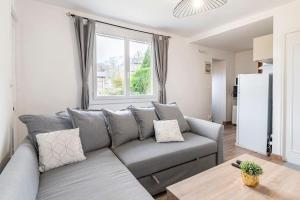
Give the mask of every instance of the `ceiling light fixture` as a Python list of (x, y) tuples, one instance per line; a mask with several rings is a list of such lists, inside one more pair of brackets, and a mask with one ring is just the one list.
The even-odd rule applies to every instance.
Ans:
[(186, 17), (189, 16), (204, 12), (221, 7), (227, 3), (227, 0), (181, 0), (174, 9), (173, 11), (173, 15), (178, 18)]

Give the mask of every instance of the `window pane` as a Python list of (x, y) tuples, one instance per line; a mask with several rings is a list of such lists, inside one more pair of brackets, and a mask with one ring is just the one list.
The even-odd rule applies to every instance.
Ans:
[(98, 35), (96, 36), (97, 50), (97, 96), (108, 96), (125, 95), (125, 78), (124, 49), (124, 40), (122, 39), (106, 36)]
[(147, 43), (138, 42), (134, 41), (130, 41), (129, 45), (130, 51), (130, 95), (152, 95), (152, 67), (151, 60), (152, 62), (151, 53), (151, 45)]

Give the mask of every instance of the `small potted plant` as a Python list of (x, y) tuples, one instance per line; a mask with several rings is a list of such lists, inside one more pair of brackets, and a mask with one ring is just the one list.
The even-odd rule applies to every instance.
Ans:
[(243, 161), (240, 165), (242, 181), (243, 181), (245, 185), (252, 187), (256, 187), (259, 183), (259, 176), (263, 174), (263, 170), (260, 166), (253, 162), (249, 161)]

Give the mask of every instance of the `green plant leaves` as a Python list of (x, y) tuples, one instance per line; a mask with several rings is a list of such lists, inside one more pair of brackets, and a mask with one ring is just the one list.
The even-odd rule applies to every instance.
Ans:
[(263, 169), (257, 164), (251, 161), (243, 161), (240, 165), (241, 171), (244, 173), (248, 174), (252, 176), (259, 176), (263, 174)]

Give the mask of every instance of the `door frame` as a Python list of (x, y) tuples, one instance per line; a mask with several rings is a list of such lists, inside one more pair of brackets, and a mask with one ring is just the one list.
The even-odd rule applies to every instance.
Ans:
[[(292, 60), (292, 55), (290, 55), (290, 50), (289, 41), (289, 37), (291, 37), (295, 34), (299, 34), (300, 36), (300, 30), (296, 31), (295, 31), (288, 33), (285, 34), (285, 58), (284, 63), (286, 67), (285, 67), (283, 72), (284, 80), (284, 95), (283, 106), (284, 110), (283, 114), (283, 118), (282, 125), (283, 123), (282, 142), (281, 140), (283, 159), (286, 161), (296, 164), (295, 162), (296, 162), (300, 163), (300, 152), (298, 152), (294, 151), (295, 154), (299, 154), (299, 158), (297, 159), (292, 155), (290, 155), (291, 151), (293, 152), (292, 143), (292, 138), (288, 138), (293, 136), (293, 120), (294, 116), (293, 116), (294, 88), (294, 79), (293, 74), (294, 68), (292, 64), (291, 66), (290, 60)], [(299, 46), (300, 44), (300, 39), (299, 41)], [(293, 160), (296, 159), (297, 161)]]

